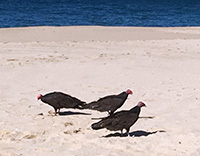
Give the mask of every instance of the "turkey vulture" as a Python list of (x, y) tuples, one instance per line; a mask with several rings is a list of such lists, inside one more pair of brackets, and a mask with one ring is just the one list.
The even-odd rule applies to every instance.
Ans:
[(111, 95), (101, 98), (97, 101), (94, 101), (90, 103), (83, 106), (83, 109), (89, 109), (96, 110), (102, 112), (108, 111), (108, 112), (110, 115), (114, 113), (117, 109), (123, 105), (127, 98), (129, 94), (133, 94), (133, 93), (129, 88), (128, 90), (121, 93), (117, 95)]
[[(82, 108), (85, 103), (85, 102), (82, 101), (76, 98), (64, 93), (60, 92), (51, 92), (53, 93), (49, 93), (45, 95), (39, 94), (37, 97), (38, 100), (41, 99), (41, 101), (50, 105), (54, 108), (55, 112), (55, 115), (60, 112), (60, 109), (63, 108), (77, 108), (82, 109)], [(58, 113), (57, 111), (58, 109)]]
[(126, 130), (129, 137), (129, 131), (131, 126), (138, 120), (141, 109), (141, 107), (146, 106), (143, 102), (139, 102), (136, 106), (129, 110), (125, 110), (117, 112), (109, 116), (104, 118), (100, 121), (91, 125), (92, 129), (96, 130), (100, 129), (105, 128), (112, 131), (116, 131), (121, 130), (121, 136), (123, 132), (123, 129), (127, 129)]

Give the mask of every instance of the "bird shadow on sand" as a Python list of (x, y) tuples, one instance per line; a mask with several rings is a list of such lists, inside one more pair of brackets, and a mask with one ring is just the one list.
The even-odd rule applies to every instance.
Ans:
[(143, 116), (138, 118), (142, 119), (154, 119), (156, 117), (154, 116)]
[[(142, 116), (144, 117), (139, 117), (139, 119), (154, 119), (156, 117), (154, 116)], [(96, 118), (90, 118), (93, 120), (100, 120), (105, 118), (107, 117), (100, 117)]]
[[(167, 132), (163, 130), (159, 130), (150, 132), (139, 130), (138, 131), (134, 131), (128, 134), (130, 134), (130, 137), (137, 137), (148, 136), (154, 134), (156, 134), (158, 132)], [(126, 134), (121, 135), (121, 133), (117, 133), (119, 132), (115, 133), (109, 134), (105, 136), (102, 136), (106, 138), (113, 137), (128, 137), (128, 135)]]
[(75, 112), (69, 111), (65, 111), (63, 112), (59, 112), (60, 117), (61, 116), (74, 115), (92, 115), (89, 113)]

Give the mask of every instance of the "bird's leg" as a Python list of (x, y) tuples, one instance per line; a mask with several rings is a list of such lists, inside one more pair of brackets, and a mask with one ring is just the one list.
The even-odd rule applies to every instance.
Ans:
[(113, 112), (109, 110), (108, 112), (110, 116), (114, 113)]
[(54, 113), (56, 117), (57, 114), (57, 110), (58, 109), (54, 108), (55, 112)]
[(123, 135), (123, 129), (121, 129), (121, 138)]
[(126, 129), (127, 133), (126, 131), (127, 135), (128, 136), (130, 137), (130, 133), (129, 132), (130, 128), (128, 128)]

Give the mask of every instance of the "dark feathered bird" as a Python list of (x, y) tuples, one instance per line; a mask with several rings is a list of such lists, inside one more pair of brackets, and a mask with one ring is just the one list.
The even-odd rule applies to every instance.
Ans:
[(129, 110), (125, 110), (117, 112), (109, 116), (104, 118), (100, 121), (91, 125), (92, 129), (96, 130), (100, 129), (105, 128), (112, 131), (116, 131), (120, 130), (122, 135), (123, 131), (123, 129), (126, 129), (128, 135), (129, 135), (129, 131), (131, 126), (138, 120), (141, 109), (141, 107), (146, 106), (143, 102), (139, 102), (136, 106)]
[(51, 92), (53, 93), (49, 93), (45, 95), (39, 94), (37, 97), (38, 100), (41, 99), (41, 101), (47, 104), (48, 104), (53, 107), (55, 111), (55, 115), (60, 112), (60, 109), (63, 108), (77, 108), (82, 109), (82, 108), (85, 103), (85, 102), (82, 101), (76, 98), (64, 93), (60, 92)]
[(96, 110), (101, 112), (105, 112), (106, 111), (110, 114), (112, 114), (119, 108), (123, 105), (127, 98), (129, 94), (133, 94), (133, 93), (129, 88), (128, 90), (121, 93), (117, 95), (111, 95), (101, 98), (97, 101), (94, 101), (88, 104), (83, 106), (83, 109), (89, 109)]

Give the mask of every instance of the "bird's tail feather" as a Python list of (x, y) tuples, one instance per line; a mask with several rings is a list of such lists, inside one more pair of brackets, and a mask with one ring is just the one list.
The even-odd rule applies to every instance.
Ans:
[(91, 126), (93, 130), (97, 130), (103, 128), (102, 126), (101, 128), (101, 124), (100, 126), (99, 122), (92, 124)]
[(96, 101), (92, 102), (89, 103), (84, 105), (83, 108), (84, 109), (94, 109), (94, 107), (95, 109), (94, 104), (96, 104)]
[(80, 102), (76, 107), (78, 109), (84, 109), (85, 105), (87, 105), (86, 102), (82, 101), (81, 100), (81, 104)]
[(107, 117), (100, 117), (98, 118), (90, 118), (93, 120), (101, 120)]

